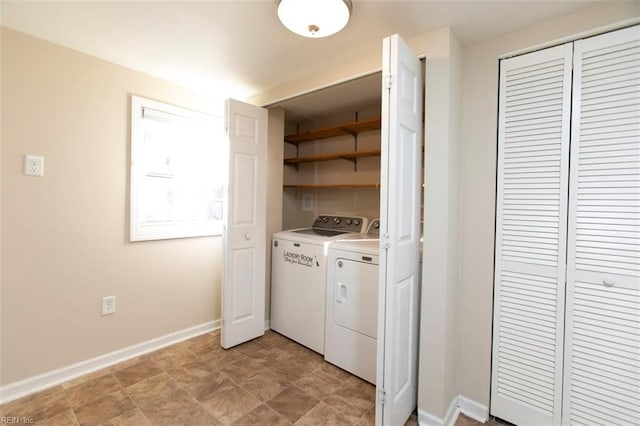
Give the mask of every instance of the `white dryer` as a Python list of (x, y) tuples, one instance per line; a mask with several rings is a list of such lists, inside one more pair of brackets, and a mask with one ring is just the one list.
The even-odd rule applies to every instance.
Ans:
[(333, 242), (329, 247), (327, 281), (327, 305), (325, 339), (325, 360), (375, 385), (376, 379), (378, 286), (379, 254), (379, 221), (373, 220), (370, 226), (369, 232), (360, 239)]
[(324, 354), (325, 311), (327, 264), (328, 247), (332, 241), (361, 237), (367, 226), (368, 218), (338, 215), (319, 215), (311, 227), (282, 231), (273, 235), (272, 242), (271, 309), (270, 328), (319, 353)]

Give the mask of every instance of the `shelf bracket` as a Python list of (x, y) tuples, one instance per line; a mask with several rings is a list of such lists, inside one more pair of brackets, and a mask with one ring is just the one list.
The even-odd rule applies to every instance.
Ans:
[[(354, 140), (354, 152), (358, 152), (358, 135), (359, 134), (355, 133), (353, 134)], [(358, 165), (357, 158), (352, 159), (354, 166), (354, 172), (357, 172), (357, 167)], [(355, 122), (358, 122), (359, 118), (359, 114), (357, 110), (355, 113)]]
[(354, 172), (357, 172), (358, 170), (358, 158), (356, 157), (357, 158), (349, 159), (353, 162), (354, 166)]
[(293, 167), (297, 170), (295, 171), (299, 171), (299, 163), (285, 163), (286, 166)]
[[(296, 144), (296, 158), (300, 157), (299, 156), (299, 144)], [(300, 122), (296, 123), (296, 132), (299, 133), (300, 131)], [(295, 163), (295, 169), (297, 173), (299, 170), (299, 163)]]
[(357, 160), (356, 158), (344, 157), (340, 157), (343, 159), (352, 162), (354, 165), (354, 171), (358, 170), (357, 169)]

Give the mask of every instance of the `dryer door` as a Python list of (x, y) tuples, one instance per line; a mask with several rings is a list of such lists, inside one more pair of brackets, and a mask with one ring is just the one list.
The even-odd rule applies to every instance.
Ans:
[(378, 265), (371, 263), (340, 258), (336, 260), (335, 270), (333, 310), (335, 324), (375, 339), (377, 335), (378, 274)]

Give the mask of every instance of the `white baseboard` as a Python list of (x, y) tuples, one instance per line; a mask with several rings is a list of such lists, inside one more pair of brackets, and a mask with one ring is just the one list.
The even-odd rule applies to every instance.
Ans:
[(215, 320), (156, 338), (87, 360), (29, 378), (0, 387), (0, 404), (8, 402), (51, 387), (84, 375), (162, 348), (197, 336), (211, 331), (220, 328), (222, 320)]
[(483, 423), (487, 421), (489, 413), (488, 407), (461, 395), (458, 395), (452, 399), (444, 417), (442, 418), (426, 411), (418, 410), (418, 421), (420, 426), (453, 426), (461, 413), (475, 420)]
[(460, 409), (458, 403), (458, 397), (454, 397), (451, 401), (444, 419), (444, 424), (448, 426), (454, 426), (458, 417), (460, 413)]
[(455, 423), (460, 413), (460, 409), (458, 406), (458, 398), (457, 396), (452, 399), (446, 412), (444, 418), (442, 418), (426, 411), (418, 410), (418, 421), (419, 425), (424, 426), (451, 426), (455, 425)]
[(461, 395), (458, 395), (458, 405), (462, 413), (467, 416), (479, 422), (483, 423), (487, 421), (489, 417), (489, 410), (488, 406), (486, 406)]

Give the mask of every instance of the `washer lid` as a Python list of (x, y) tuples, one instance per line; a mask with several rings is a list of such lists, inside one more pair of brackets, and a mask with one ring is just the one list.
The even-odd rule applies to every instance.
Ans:
[(332, 230), (312, 228), (306, 228), (290, 231), (296, 233), (308, 235), (313, 235), (325, 237), (332, 237), (348, 233), (349, 231), (336, 230)]
[[(347, 240), (353, 238), (361, 238), (362, 234), (358, 233), (330, 230), (332, 232), (341, 232), (335, 235), (334, 234), (318, 233), (312, 228), (299, 228), (296, 229), (280, 231), (274, 234), (272, 238), (275, 239), (280, 239), (302, 243), (309, 244), (323, 245), (338, 240)], [(321, 230), (324, 231), (329, 231), (327, 230)]]
[(376, 256), (379, 255), (379, 248), (380, 240), (376, 238), (377, 239), (359, 239), (339, 240), (332, 243), (329, 247), (330, 250), (339, 250), (352, 252), (372, 255)]

